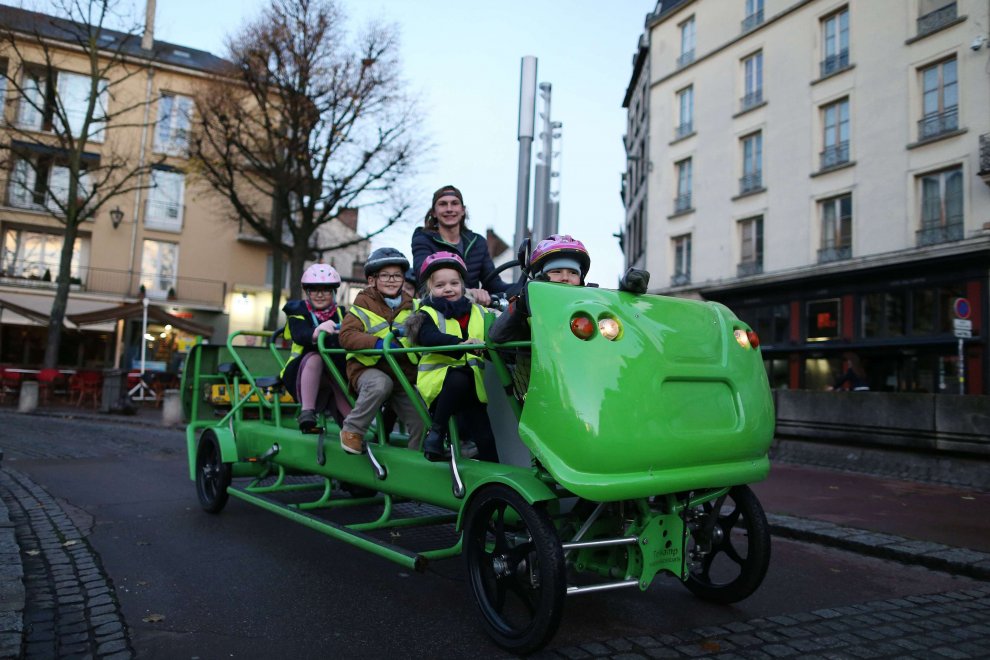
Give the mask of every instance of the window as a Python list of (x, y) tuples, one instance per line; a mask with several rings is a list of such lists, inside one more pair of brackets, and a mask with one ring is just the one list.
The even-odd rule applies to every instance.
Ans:
[(862, 297), (862, 334), (866, 338), (899, 337), (905, 335), (906, 301), (906, 292), (901, 290), (886, 292), (879, 292), (867, 294)]
[[(47, 210), (54, 213), (63, 213), (66, 204), (69, 186), (70, 174), (68, 167), (49, 156), (40, 156), (18, 155), (15, 159), (8, 190), (8, 203), (13, 207), (38, 210)], [(79, 178), (77, 198), (84, 198), (88, 196), (90, 187), (90, 179), (83, 170)]]
[(821, 154), (821, 169), (824, 170), (849, 162), (849, 103), (848, 99), (843, 99), (825, 106), (822, 110), (823, 132), (823, 150)]
[(626, 243), (624, 247), (626, 254), (628, 264), (632, 264), (641, 257), (644, 251), (645, 218), (644, 209), (644, 205), (641, 200), (628, 224), (626, 235), (624, 239)]
[(687, 234), (672, 239), (674, 258), (674, 267), (673, 271), (672, 284), (676, 286), (690, 283), (691, 279), (691, 235)]
[(849, 67), (849, 10), (845, 8), (825, 18), (822, 22), (823, 57), (820, 67), (820, 75), (824, 77)]
[(929, 139), (958, 129), (958, 88), (956, 59), (953, 58), (921, 70), (922, 94), (923, 101), (922, 118), (919, 122), (919, 140)]
[(739, 318), (748, 324), (760, 337), (761, 345), (777, 345), (790, 343), (790, 308), (788, 304), (773, 304), (750, 307), (733, 308), (737, 313)]
[(173, 155), (185, 156), (188, 152), (188, 137), (194, 100), (188, 97), (170, 94), (162, 94), (159, 99), (158, 106), (158, 115), (155, 131), (154, 151), (160, 153), (166, 153)]
[[(5, 108), (6, 94), (6, 90), (8, 62), (5, 58), (0, 58), (0, 109)], [(5, 121), (4, 113), (0, 110), (0, 124)]]
[(739, 226), (741, 242), (740, 259), (738, 266), (738, 273), (740, 277), (763, 272), (763, 216), (758, 216), (740, 221)]
[[(10, 277), (43, 280), (47, 271), (49, 278), (54, 278), (57, 274), (60, 262), (63, 237), (57, 234), (32, 231), (11, 228), (4, 231), (2, 250), (0, 254), (0, 274), (5, 277)], [(81, 278), (88, 264), (89, 239), (77, 237), (74, 242), (70, 276), (74, 278)]]
[(22, 83), (23, 92), (20, 98), (17, 123), (20, 127), (28, 130), (65, 132), (66, 125), (73, 137), (84, 137), (90, 141), (100, 142), (104, 141), (107, 112), (108, 86), (107, 80), (100, 80), (97, 86), (98, 94), (87, 135), (83, 136), (82, 131), (87, 115), (92, 80), (91, 76), (61, 71), (54, 71), (55, 93), (48, 89), (46, 69), (36, 67), (27, 67)]
[(695, 57), (695, 46), (696, 34), (695, 19), (693, 16), (680, 25), (680, 34), (681, 38), (680, 53), (677, 62), (678, 67), (682, 67), (694, 61)]
[(152, 173), (151, 178), (152, 188), (148, 191), (147, 206), (145, 217), (145, 224), (146, 228), (170, 231), (181, 231), (183, 216), (184, 174), (178, 172), (156, 169)]
[(170, 289), (174, 290), (177, 280), (178, 244), (149, 240), (144, 240), (143, 245), (141, 283), (145, 290), (146, 295), (150, 298), (166, 298)]
[(957, 2), (944, 0), (919, 0), (919, 16), (917, 20), (917, 34), (922, 35), (934, 31), (954, 21), (957, 17)]
[(812, 300), (806, 303), (807, 333), (806, 340), (810, 342), (819, 341), (825, 341), (839, 337), (841, 329), (841, 307), (839, 299)]
[(745, 32), (750, 30), (763, 23), (764, 19), (764, 0), (746, 0), (746, 12), (744, 20), (742, 22), (742, 31)]
[(963, 239), (963, 179), (961, 166), (938, 172), (920, 176), (921, 200), (921, 227), (918, 233), (918, 245), (927, 245)]
[(679, 122), (675, 132), (675, 138), (680, 138), (688, 135), (693, 132), (693, 86), (690, 86), (678, 92)]
[(763, 102), (763, 59), (762, 50), (748, 57), (743, 60), (744, 88), (745, 93), (741, 100), (742, 110), (746, 110), (756, 106)]
[[(274, 262), (272, 254), (268, 254), (266, 258), (266, 262), (265, 285), (269, 287), (273, 284), (273, 280)], [(290, 282), (290, 265), (287, 260), (283, 259), (283, 289), (291, 289)]]
[(742, 138), (742, 176), (740, 180), (740, 195), (762, 189), (762, 132), (757, 132)]
[(852, 207), (851, 196), (847, 194), (825, 200), (820, 203), (821, 231), (821, 247), (818, 251), (819, 262), (823, 263), (851, 258)]
[(675, 213), (687, 211), (692, 208), (692, 159), (688, 158), (675, 164), (677, 172), (677, 195), (675, 199), (674, 210)]

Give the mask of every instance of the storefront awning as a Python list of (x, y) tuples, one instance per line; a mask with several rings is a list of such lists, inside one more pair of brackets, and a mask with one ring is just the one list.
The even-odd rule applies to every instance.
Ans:
[[(81, 326), (104, 322), (111, 320), (142, 318), (144, 311), (142, 302), (137, 302), (85, 313), (68, 315), (68, 319), (77, 325)], [(170, 314), (160, 307), (149, 305), (148, 310), (148, 319), (163, 324), (167, 324), (189, 333), (207, 338), (211, 337), (213, 333), (213, 328), (187, 319)]]
[[(11, 325), (48, 326), (53, 299), (53, 295), (47, 292), (42, 294), (9, 292), (5, 291), (0, 299), (0, 325)], [(68, 318), (74, 314), (81, 314), (89, 312), (100, 306), (105, 305), (106, 301), (95, 301), (75, 298), (71, 295), (67, 301), (65, 327), (73, 330), (80, 329)], [(115, 329), (113, 323), (104, 324), (85, 328), (86, 331), (111, 332)]]

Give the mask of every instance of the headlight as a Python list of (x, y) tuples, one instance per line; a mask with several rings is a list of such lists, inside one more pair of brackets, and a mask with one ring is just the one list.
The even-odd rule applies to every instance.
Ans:
[(621, 333), (621, 327), (618, 321), (613, 318), (606, 317), (600, 319), (598, 323), (598, 328), (601, 335), (605, 338), (611, 341), (615, 340)]

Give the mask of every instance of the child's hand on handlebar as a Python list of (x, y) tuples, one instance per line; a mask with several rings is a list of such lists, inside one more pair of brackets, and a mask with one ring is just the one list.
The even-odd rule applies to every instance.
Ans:
[(314, 330), (312, 337), (314, 342), (318, 340), (319, 333), (324, 332), (331, 334), (336, 334), (338, 330), (337, 324), (332, 320), (328, 320), (319, 324)]

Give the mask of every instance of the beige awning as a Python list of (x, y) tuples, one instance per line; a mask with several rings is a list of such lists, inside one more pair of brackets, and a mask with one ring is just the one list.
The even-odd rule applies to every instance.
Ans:
[[(96, 310), (86, 313), (67, 315), (68, 319), (77, 325), (82, 326), (121, 319), (143, 318), (143, 306), (142, 302), (137, 302)], [(154, 305), (148, 305), (148, 319), (164, 324), (168, 324), (189, 333), (207, 338), (211, 337), (213, 333), (213, 327), (170, 314), (163, 309)]]
[[(50, 293), (40, 294), (4, 291), (0, 299), (0, 325), (48, 325), (54, 295)], [(97, 301), (75, 298), (70, 295), (67, 301), (65, 327), (72, 329), (79, 329), (76, 324), (71, 322), (70, 315), (86, 313), (106, 305), (106, 301)], [(111, 322), (85, 328), (87, 331), (110, 332), (115, 331), (115, 325)]]

